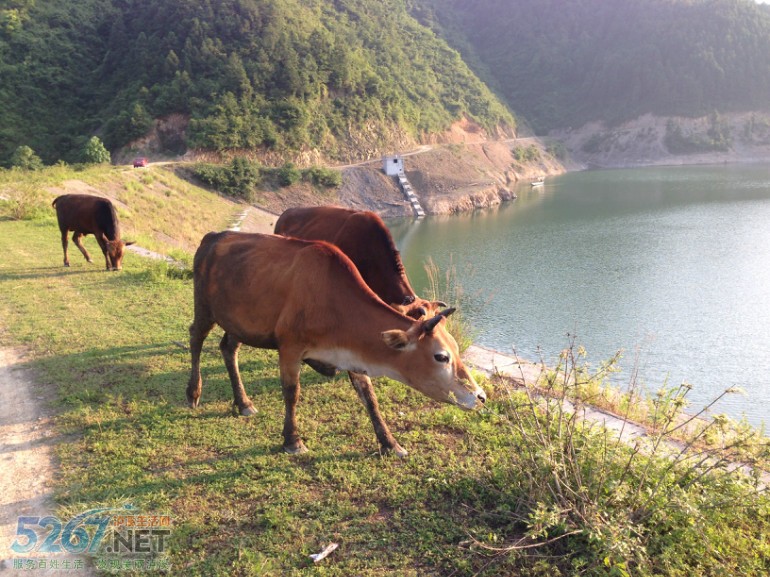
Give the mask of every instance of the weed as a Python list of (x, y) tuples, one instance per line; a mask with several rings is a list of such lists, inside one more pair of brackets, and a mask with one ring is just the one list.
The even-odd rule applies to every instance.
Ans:
[(455, 265), (452, 261), (443, 273), (430, 257), (424, 265), (428, 280), (427, 296), (429, 300), (446, 302), (451, 306), (458, 307), (458, 311), (447, 318), (446, 326), (449, 333), (454, 337), (462, 353), (471, 345), (476, 336), (470, 323), (462, 311), (462, 305), (465, 299), (465, 295), (462, 286), (458, 281), (458, 277)]
[[(516, 536), (505, 546), (478, 537), (481, 547), (519, 557), (524, 565), (535, 564), (531, 553), (564, 557), (557, 565), (577, 567), (591, 574), (616, 575), (711, 574), (703, 568), (720, 566), (723, 553), (735, 559), (753, 551), (770, 529), (767, 494), (759, 482), (758, 470), (747, 476), (730, 464), (756, 439), (756, 435), (740, 434), (714, 448), (703, 447), (703, 438), (723, 426), (723, 418), (715, 418), (685, 436), (675, 435), (704, 414), (686, 417), (682, 413), (687, 386), (664, 389), (651, 399), (653, 430), (650, 435), (630, 438), (622, 433), (632, 426), (625, 418), (618, 434), (586, 416), (585, 397), (593, 397), (613, 367), (615, 358), (595, 372), (582, 362), (584, 352), (572, 342), (562, 355), (560, 366), (546, 376), (539, 385), (521, 390), (508, 389), (508, 400), (501, 419), (521, 443), (498, 472), (508, 490), (501, 490), (511, 512), (509, 522)], [(728, 503), (737, 501), (745, 511), (764, 511), (758, 529), (734, 532), (727, 529), (745, 514), (731, 509)], [(767, 562), (749, 554), (745, 562), (733, 561), (746, 574), (760, 575)]]
[(50, 214), (50, 198), (35, 181), (24, 181), (4, 188), (0, 193), (0, 214), (4, 214), (15, 220), (35, 220)]

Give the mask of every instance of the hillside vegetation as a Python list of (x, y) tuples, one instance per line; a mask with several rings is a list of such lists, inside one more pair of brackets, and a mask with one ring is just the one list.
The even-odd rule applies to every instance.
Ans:
[(319, 0), (166, 0), (86, 0), (64, 3), (53, 0), (9, 0), (0, 11), (0, 124), (0, 163), (6, 163), (17, 146), (28, 145), (47, 162), (78, 160), (78, 152), (89, 135), (98, 133), (112, 152), (146, 135), (158, 118), (173, 119), (174, 130), (161, 131), (161, 145), (167, 154), (180, 154), (190, 147), (218, 151), (267, 149), (282, 152), (318, 148), (331, 157), (362, 158), (372, 149), (448, 128), (452, 122), (466, 116), (487, 129), (516, 125), (512, 116), (463, 62), (458, 53), (411, 17), (398, 0), (340, 0), (332, 3)]
[[(458, 0), (221, 0), (83, 0), (67, 3), (50, 0), (8, 0), (0, 5), (0, 166), (19, 166), (20, 153), (26, 165), (86, 162), (85, 146), (97, 136), (119, 163), (138, 153), (171, 158), (185, 155), (217, 161), (239, 155), (252, 157), (276, 167), (290, 159), (302, 165), (372, 159), (386, 153), (440, 140), (458, 123), (474, 125), (482, 137), (513, 136), (519, 123), (541, 134), (602, 123), (603, 131), (644, 116), (677, 120), (665, 136), (663, 154), (730, 150), (737, 135), (709, 127), (713, 134), (688, 134), (680, 117), (717, 118), (755, 112), (758, 120), (748, 128), (748, 144), (765, 140), (766, 116), (770, 111), (770, 8), (748, 0), (584, 0), (566, 3), (555, 0), (483, 0), (471, 3)], [(587, 135), (581, 145), (598, 150), (614, 146)]]
[(413, 12), (463, 53), (463, 57), (488, 83), (498, 89), (512, 109), (531, 124), (540, 135), (554, 128), (578, 127), (589, 121), (621, 122), (649, 113), (659, 116), (704, 116), (716, 111), (721, 113), (769, 109), (767, 97), (770, 87), (770, 9), (748, 0), (615, 0), (584, 0), (566, 3), (560, 0), (482, 0), (471, 3), (460, 0), (415, 0)]

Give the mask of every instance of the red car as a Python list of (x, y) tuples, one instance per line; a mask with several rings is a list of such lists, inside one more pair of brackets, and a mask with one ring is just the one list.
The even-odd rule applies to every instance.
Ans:
[(145, 157), (138, 157), (133, 160), (133, 167), (146, 167), (148, 164), (148, 159)]

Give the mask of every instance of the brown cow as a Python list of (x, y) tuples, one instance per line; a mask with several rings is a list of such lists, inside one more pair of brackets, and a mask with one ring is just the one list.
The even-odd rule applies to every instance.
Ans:
[[(440, 301), (430, 301), (417, 297), (407, 278), (400, 256), (388, 228), (376, 213), (328, 206), (316, 207), (290, 208), (283, 212), (276, 223), (274, 230), (275, 234), (308, 240), (318, 240), (330, 242), (342, 250), (356, 266), (367, 285), (385, 302), (397, 310), (413, 318), (431, 317), (447, 305)], [(368, 411), (381, 445), (400, 456), (406, 456), (407, 452), (394, 439), (379, 411), (377, 399), (369, 376), (348, 372), (351, 382)], [(309, 365), (317, 371), (327, 376), (334, 376), (334, 369), (313, 361), (308, 361)]]
[(73, 241), (89, 263), (93, 262), (89, 254), (81, 242), (81, 238), (88, 234), (93, 234), (104, 254), (107, 270), (121, 270), (124, 247), (134, 243), (121, 240), (119, 223), (116, 211), (110, 200), (105, 198), (90, 195), (72, 194), (68, 194), (57, 197), (52, 204), (56, 210), (58, 222), (62, 237), (62, 245), (64, 253), (64, 266), (69, 267), (68, 248), (68, 231), (73, 231)]
[(426, 315), (431, 316), (448, 305), (439, 301), (430, 301), (417, 297), (407, 278), (400, 256), (389, 230), (378, 215), (369, 211), (359, 211), (337, 207), (323, 206), (314, 207), (290, 208), (283, 212), (276, 223), (274, 230), (275, 234), (302, 239), (326, 241), (335, 245), (352, 260), (366, 283), (383, 301), (410, 317), (419, 318)]
[(231, 380), (235, 403), (242, 415), (254, 414), (254, 408), (243, 387), (237, 363), (237, 353), (242, 342), (255, 347), (277, 349), (285, 408), (283, 435), (285, 450), (290, 453), (304, 452), (306, 448), (297, 432), (295, 412), (300, 390), (299, 374), (303, 359), (313, 359), (330, 366), (374, 376), (386, 376), (402, 382), (436, 400), (455, 404), (466, 410), (475, 408), (485, 401), (486, 395), (460, 360), (457, 344), (441, 324), (450, 309), (428, 320), (414, 320), (394, 310), (377, 297), (364, 282), (355, 266), (339, 249), (325, 242), (310, 242), (270, 235), (224, 232), (206, 234), (194, 258), (194, 320), (190, 327), (191, 373), (186, 396), (191, 407), (198, 406), (202, 390), (200, 357), (203, 341), (216, 323), (226, 331), (219, 345)]

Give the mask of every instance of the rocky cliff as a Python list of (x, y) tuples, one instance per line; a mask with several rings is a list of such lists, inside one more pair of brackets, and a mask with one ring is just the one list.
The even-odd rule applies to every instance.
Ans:
[(753, 162), (770, 160), (770, 114), (761, 112), (748, 112), (720, 115), (714, 114), (698, 118), (678, 117), (657, 117), (649, 114), (616, 126), (609, 126), (599, 123), (589, 123), (579, 128), (551, 132), (544, 142), (557, 142), (564, 146), (575, 168), (613, 168), (638, 166), (704, 164), (730, 162)]

